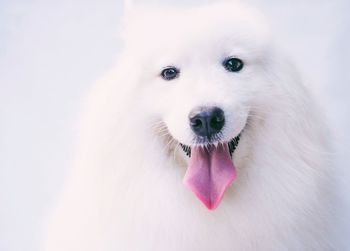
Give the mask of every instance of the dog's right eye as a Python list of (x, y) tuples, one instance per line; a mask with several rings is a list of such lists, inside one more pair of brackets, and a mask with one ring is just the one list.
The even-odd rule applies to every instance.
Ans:
[(165, 80), (171, 80), (177, 78), (179, 74), (179, 70), (175, 67), (166, 67), (161, 73), (161, 77)]
[(237, 72), (241, 71), (244, 65), (243, 61), (241, 59), (233, 57), (232, 57), (225, 59), (222, 63), (226, 70), (230, 72)]

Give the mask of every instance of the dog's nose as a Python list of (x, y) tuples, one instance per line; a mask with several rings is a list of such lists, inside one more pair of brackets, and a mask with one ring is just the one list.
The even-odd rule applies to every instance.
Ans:
[(223, 110), (217, 107), (198, 107), (191, 111), (189, 115), (189, 119), (191, 128), (196, 135), (204, 137), (205, 136), (209, 138), (214, 135), (220, 132), (224, 125), (225, 121), (224, 113)]

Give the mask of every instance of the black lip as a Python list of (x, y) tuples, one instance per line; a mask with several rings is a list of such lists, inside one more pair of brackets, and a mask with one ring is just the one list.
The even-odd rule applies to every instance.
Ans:
[(236, 149), (239, 143), (241, 136), (241, 134), (239, 134), (239, 135), (232, 139), (228, 144), (229, 149), (231, 157), (232, 157), (232, 155)]
[(191, 147), (183, 144), (181, 142), (180, 145), (183, 150), (188, 157), (192, 156), (191, 155)]
[[(231, 158), (238, 145), (241, 137), (241, 134), (239, 134), (239, 135), (232, 139), (227, 143), (228, 145), (229, 151), (231, 156)], [(183, 150), (188, 157), (192, 156), (191, 155), (191, 147), (187, 145), (180, 143), (180, 145)]]

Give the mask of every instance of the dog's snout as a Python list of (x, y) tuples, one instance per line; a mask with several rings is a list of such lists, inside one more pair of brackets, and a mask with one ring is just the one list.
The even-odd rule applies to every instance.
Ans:
[(189, 115), (189, 119), (191, 128), (196, 135), (209, 138), (214, 135), (220, 132), (223, 127), (225, 122), (225, 118), (223, 110), (217, 107), (198, 107), (191, 111)]

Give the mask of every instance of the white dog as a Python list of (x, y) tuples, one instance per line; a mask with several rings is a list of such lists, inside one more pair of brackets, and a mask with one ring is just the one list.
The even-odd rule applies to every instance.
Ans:
[(327, 137), (327, 131), (311, 96), (293, 69), (276, 48), (263, 19), (258, 12), (238, 4), (220, 3), (193, 9), (134, 8), (126, 15), (124, 33), (125, 44), (118, 65), (108, 78), (98, 83), (87, 100), (87, 109), (83, 117), (78, 158), (47, 230), (46, 251), (197, 251), (213, 251), (308, 250), (326, 251), (333, 250), (329, 236), (331, 187)]

